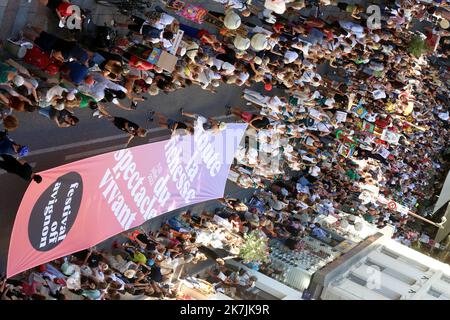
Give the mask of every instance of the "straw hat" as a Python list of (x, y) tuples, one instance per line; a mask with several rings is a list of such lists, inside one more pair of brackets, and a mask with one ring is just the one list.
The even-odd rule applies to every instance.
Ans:
[(250, 40), (239, 35), (237, 35), (234, 40), (234, 46), (239, 50), (243, 51), (247, 50), (250, 46)]
[(227, 125), (225, 122), (221, 122), (219, 126), (219, 130), (222, 131), (226, 129)]
[(241, 24), (241, 19), (239, 15), (237, 14), (232, 10), (228, 10), (224, 18), (224, 25), (227, 29), (231, 30), (235, 30), (239, 28)]
[(261, 65), (263, 61), (262, 58), (261, 58), (257, 56), (253, 58), (253, 62), (258, 65)]
[(252, 38), (251, 40), (251, 44), (252, 48), (256, 51), (261, 51), (267, 48), (268, 44), (268, 40), (266, 35), (260, 33), (256, 33)]
[(124, 276), (129, 279), (133, 278), (136, 274), (136, 270), (130, 269), (128, 271), (127, 269), (124, 273)]
[(440, 27), (444, 29), (448, 29), (450, 26), (450, 22), (446, 19), (441, 19), (439, 23)]

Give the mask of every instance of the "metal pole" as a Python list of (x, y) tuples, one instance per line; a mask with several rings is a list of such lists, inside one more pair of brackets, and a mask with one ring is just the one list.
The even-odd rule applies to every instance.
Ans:
[(439, 224), (425, 218), (419, 215), (418, 215), (411, 211), (409, 211), (408, 214), (422, 220), (439, 228), (444, 228), (443, 226)]

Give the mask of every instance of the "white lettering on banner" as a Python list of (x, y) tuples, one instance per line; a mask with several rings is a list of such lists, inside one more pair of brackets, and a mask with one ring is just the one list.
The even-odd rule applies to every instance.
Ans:
[(82, 28), (81, 21), (82, 23), (82, 16), (80, 7), (76, 5), (70, 5), (67, 10), (72, 12), (72, 14), (67, 18), (65, 23), (67, 28), (70, 30), (81, 30)]
[(39, 247), (42, 248), (46, 246), (47, 244), (47, 238), (49, 231), (49, 226), (54, 206), (57, 201), (57, 199), (56, 199), (61, 183), (57, 182), (53, 188), (51, 196), (51, 200), (48, 203), (44, 210), (44, 221), (42, 230), (41, 235), (41, 239)]
[[(149, 197), (146, 187), (143, 183), (145, 178), (139, 173), (131, 151), (126, 149), (115, 152), (113, 157), (116, 162), (112, 168), (108, 168), (99, 183), (99, 187), (111, 210), (117, 220), (124, 229), (128, 229), (136, 218), (136, 214), (125, 200), (123, 193), (118, 183), (120, 180), (124, 181), (136, 207), (146, 221), (157, 215), (157, 211), (154, 207), (157, 202), (160, 207), (165, 207), (171, 197), (168, 186), (169, 180), (174, 183), (185, 203), (189, 204), (196, 196), (196, 190), (192, 186), (195, 179), (199, 173), (199, 165), (197, 161), (203, 161), (212, 177), (216, 176), (220, 171), (221, 165), (219, 154), (215, 151), (214, 146), (209, 140), (209, 134), (202, 132), (194, 136), (195, 151), (185, 166), (183, 162), (183, 146), (179, 146), (179, 136), (172, 137), (164, 147), (169, 175), (162, 176), (162, 167), (160, 163), (150, 172), (151, 178), (149, 183), (153, 190), (153, 196)], [(158, 175), (157, 180), (155, 175), (156, 171)]]
[(371, 5), (367, 8), (366, 12), (369, 16), (370, 15), (367, 19), (367, 27), (372, 30), (377, 29), (381, 29), (381, 8), (377, 5)]
[[(57, 241), (59, 242), (65, 239), (66, 233), (66, 227), (68, 218), (71, 213), (71, 206), (72, 198), (75, 192), (75, 188), (76, 190), (79, 186), (79, 183), (73, 183), (69, 188), (66, 199), (62, 217), (63, 217), (59, 231), (59, 232), (60, 233), (56, 232), (57, 236)], [(49, 241), (51, 243), (56, 242), (56, 237), (52, 239), (52, 236)]]
[(70, 185), (64, 204), (63, 212), (62, 217), (61, 224), (58, 231), (58, 221), (53, 221), (49, 227), (50, 222), (54, 207), (58, 200), (57, 197), (58, 192), (61, 186), (61, 182), (57, 182), (53, 188), (50, 200), (44, 210), (44, 222), (39, 247), (42, 248), (51, 243), (56, 243), (61, 241), (65, 239), (66, 233), (66, 227), (68, 218), (71, 213), (71, 206), (72, 198), (76, 189), (79, 187), (79, 183), (74, 183)]
[(197, 157), (200, 152), (202, 161), (206, 164), (208, 170), (211, 176), (214, 177), (219, 173), (221, 167), (221, 163), (219, 154), (215, 150), (213, 144), (209, 143), (210, 134), (203, 130), (195, 130), (194, 133), (195, 153), (194, 151), (193, 159), (197, 158)]
[(183, 161), (181, 159), (182, 149), (178, 148), (179, 136), (174, 136), (165, 146), (165, 153), (168, 167), (172, 177), (172, 181), (175, 182), (176, 187), (186, 204), (190, 203), (191, 200), (195, 198), (196, 194), (195, 189), (191, 188), (192, 183), (199, 172), (199, 169), (196, 161), (195, 161), (199, 153), (194, 151), (194, 155), (183, 169), (181, 162)]
[(107, 200), (111, 210), (119, 223), (125, 230), (129, 229), (131, 225), (136, 219), (136, 214), (125, 201), (117, 181), (122, 178), (139, 212), (145, 220), (150, 219), (157, 215), (157, 210), (153, 207), (157, 203), (164, 208), (171, 195), (167, 186), (170, 176), (162, 176), (157, 180), (153, 189), (154, 194), (151, 199), (147, 194), (147, 189), (143, 184), (145, 178), (136, 170), (136, 164), (133, 160), (133, 156), (130, 150), (123, 149), (114, 153), (114, 158), (117, 162), (112, 169), (107, 169), (99, 185), (103, 196)]
[[(136, 216), (136, 213), (131, 213), (131, 210), (125, 202), (123, 197), (110, 169), (108, 168), (105, 173), (105, 174), (100, 183), (99, 187), (102, 188), (106, 185), (108, 186), (105, 189), (102, 194), (107, 201), (110, 206), (111, 210), (118, 221), (124, 230), (129, 229)], [(115, 176), (117, 179), (120, 175), (120, 174)]]

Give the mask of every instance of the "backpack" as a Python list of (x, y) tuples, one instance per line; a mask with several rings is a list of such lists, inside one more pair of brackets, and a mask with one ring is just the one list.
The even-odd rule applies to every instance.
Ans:
[(27, 51), (23, 59), (25, 63), (29, 64), (42, 70), (51, 75), (56, 75), (59, 71), (59, 63), (38, 47), (34, 46)]

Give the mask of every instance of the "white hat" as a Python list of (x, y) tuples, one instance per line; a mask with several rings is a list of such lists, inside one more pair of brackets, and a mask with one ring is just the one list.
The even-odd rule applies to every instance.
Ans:
[(251, 44), (252, 48), (256, 51), (261, 51), (266, 49), (268, 45), (268, 39), (266, 35), (265, 34), (257, 33), (252, 37), (251, 42)]
[(239, 15), (237, 14), (232, 10), (228, 10), (224, 18), (224, 25), (227, 29), (231, 30), (235, 30), (239, 28), (241, 24), (241, 19)]
[(58, 103), (55, 107), (54, 105), (54, 109), (61, 111), (62, 110), (65, 108), (65, 104), (63, 103)]
[(261, 58), (257, 56), (255, 56), (253, 60), (254, 63), (258, 65), (262, 64), (262, 58)]
[(13, 84), (18, 87), (22, 86), (23, 85), (25, 81), (23, 77), (19, 75), (15, 75), (15, 77), (13, 79)]
[(124, 276), (129, 279), (133, 278), (136, 274), (136, 270), (130, 269), (128, 271), (127, 269), (124, 273)]
[(243, 38), (242, 36), (238, 35), (237, 35), (234, 40), (234, 46), (239, 50), (243, 51), (247, 50), (250, 46), (250, 40), (247, 38)]
[(73, 92), (69, 92), (66, 97), (67, 100), (71, 101), (75, 100), (76, 97), (74, 92), (72, 91)]
[(221, 122), (219, 126), (219, 130), (222, 131), (226, 129), (227, 125), (225, 122)]
[(450, 26), (450, 22), (446, 19), (443, 18), (439, 23), (440, 27), (444, 29), (448, 29)]
[(185, 55), (187, 51), (186, 47), (180, 47), (178, 51), (178, 53), (180, 56), (184, 56)]
[(148, 85), (149, 83), (149, 85), (153, 83), (153, 80), (150, 76), (144, 79), (146, 80), (144, 80)]
[(75, 271), (75, 269), (73, 265), (66, 262), (61, 266), (61, 269), (62, 273), (68, 276), (72, 275)]

